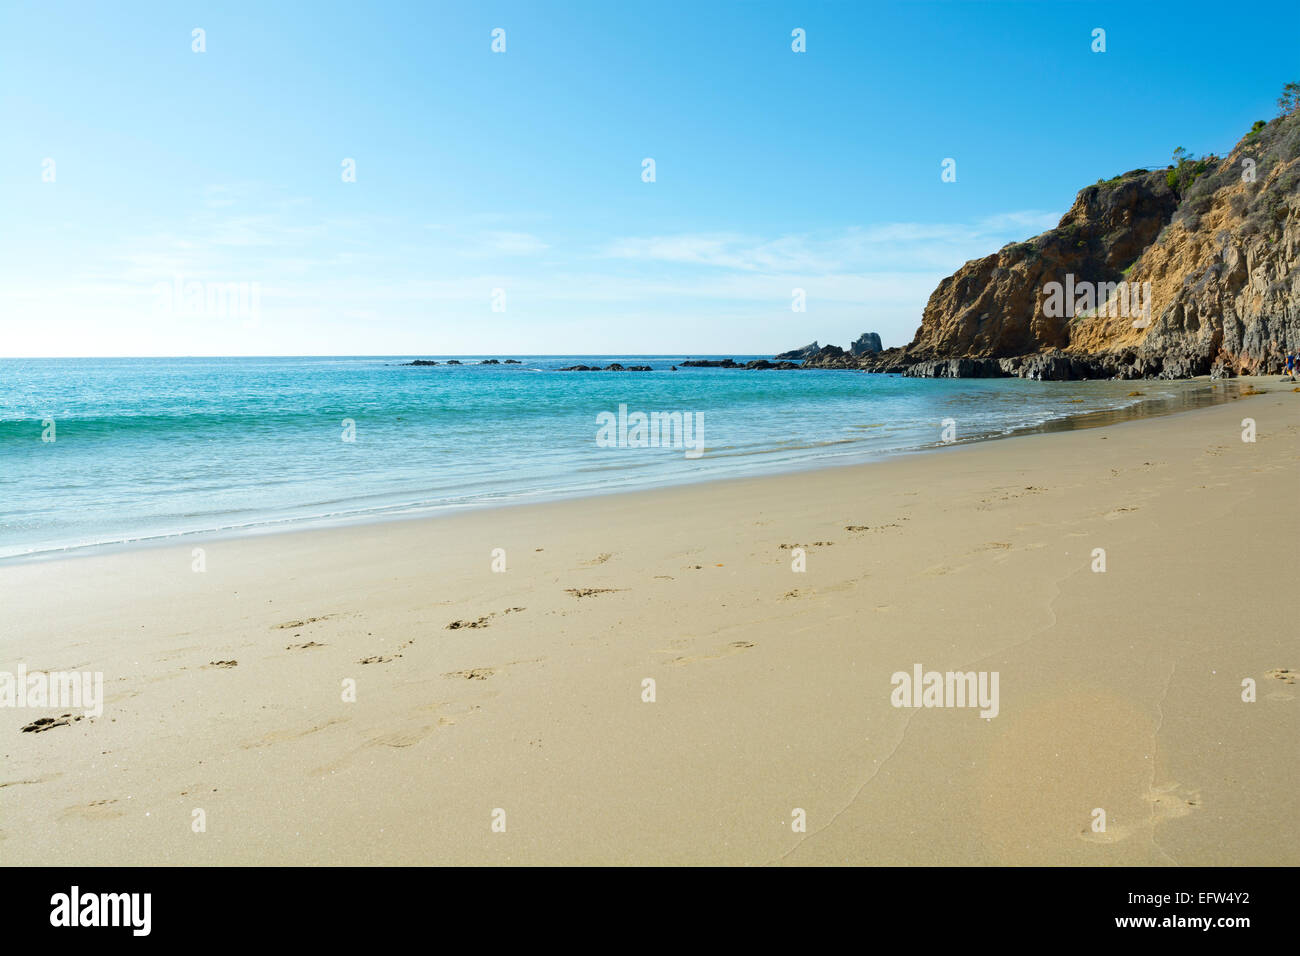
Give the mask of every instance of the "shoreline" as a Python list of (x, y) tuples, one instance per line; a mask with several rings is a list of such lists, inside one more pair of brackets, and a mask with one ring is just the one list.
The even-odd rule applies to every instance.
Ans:
[(1081, 428), (1095, 428), (1200, 410), (1242, 397), (1238, 380), (1213, 381), (1207, 376), (1185, 380), (1193, 385), (1186, 393), (1191, 396), (1222, 386), (1226, 395), (1213, 402), (1195, 402), (1190, 406), (1169, 407), (1170, 402), (1149, 400), (1072, 414), (1003, 432), (885, 452), (846, 452), (844, 456), (855, 460), (835, 461), (835, 455), (766, 470), (655, 482), (639, 486), (528, 493), (517, 494), (507, 500), (481, 500), (459, 503), (404, 503), (337, 515), (293, 516), (261, 520), (242, 525), (158, 534), (62, 546), (10, 555), (0, 555), (0, 567), (64, 560), (137, 549), (189, 545), (312, 530), (324, 530), (411, 520), (435, 519), (461, 513), (635, 493), (664, 488), (686, 487), (753, 478), (800, 474), (824, 469), (860, 467), (900, 457)]
[[(388, 523), (241, 538), (207, 546), (205, 573), (194, 573), (188, 547), (152, 548), (0, 568), (6, 599), (5, 668), (103, 673), (104, 714), (23, 734), (31, 719), (60, 712), (0, 708), (7, 771), (0, 787), (0, 851), (12, 865), (178, 865), (491, 863), (1298, 865), (1300, 847), (1284, 837), (1300, 810), (1288, 756), (1300, 727), (1290, 615), (1300, 523), (1300, 395), (1278, 382), (1243, 413), (1234, 404), (1015, 442), (985, 442), (874, 463)], [(915, 668), (1000, 673), (1000, 709), (989, 720), (968, 709), (895, 708), (890, 675)], [(1257, 442), (1241, 441), (1243, 416), (1258, 421)], [(490, 829), (495, 809), (509, 815), (506, 833)], [(1106, 810), (1108, 830), (1091, 829), (1094, 808)], [(793, 810), (806, 811), (807, 831), (791, 831)], [(1245, 678), (1258, 685), (1256, 702), (1241, 701)], [(1106, 574), (1091, 568), (1098, 546), (1107, 552)], [(195, 810), (205, 813), (205, 832), (190, 829)]]

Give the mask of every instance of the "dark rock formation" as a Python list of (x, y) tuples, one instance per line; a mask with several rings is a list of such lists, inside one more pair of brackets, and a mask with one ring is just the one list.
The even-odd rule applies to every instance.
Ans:
[(854, 355), (874, 354), (883, 351), (883, 346), (879, 334), (872, 332), (865, 332), (850, 345), (850, 352)]
[(647, 365), (639, 365), (626, 367), (618, 363), (612, 363), (602, 369), (600, 366), (578, 365), (560, 368), (558, 371), (652, 371), (652, 367)]
[(858, 368), (860, 363), (857, 357), (837, 346), (829, 345), (823, 347), (816, 353), (806, 358), (803, 363), (802, 368)]
[[(840, 358), (846, 354), (844, 350), (836, 346), (820, 346), (815, 340), (809, 345), (773, 356), (775, 360), (802, 360), (805, 367), (853, 367), (853, 362)], [(878, 333), (866, 332), (851, 344), (847, 354), (853, 356), (870, 355), (882, 351), (882, 344)]]
[(818, 352), (821, 348), (816, 340), (811, 343), (801, 348), (792, 350), (778, 354), (773, 358), (777, 360), (797, 360), (804, 359)]

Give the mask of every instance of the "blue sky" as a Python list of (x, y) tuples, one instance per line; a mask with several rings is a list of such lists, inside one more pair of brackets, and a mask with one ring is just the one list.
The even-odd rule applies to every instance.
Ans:
[[(1225, 153), (1257, 118), (1271, 118), (1283, 83), (1300, 79), (1300, 4), (869, 3), (72, 3), (4, 1), (0, 23), (0, 355), (762, 353), (879, 330), (888, 347), (909, 341), (933, 286), (963, 263), (1055, 224), (1080, 187), (1133, 167), (1166, 163), (1174, 147)], [(256, 308), (226, 308), (210, 292), (234, 282), (257, 291)], [(204, 301), (185, 310), (161, 292), (179, 285)], [(955, 158), (957, 182), (941, 182), (941, 161)], [(791, 51), (793, 29), (806, 30), (806, 53)], [(1096, 27), (1106, 29), (1106, 53), (1091, 52)], [(493, 28), (505, 29), (505, 53), (491, 51)], [(806, 312), (791, 310), (793, 289), (806, 290)], [(642, 159), (654, 158), (656, 181), (642, 182)], [(356, 160), (356, 182), (342, 181), (343, 160)], [(205, 30), (205, 53), (192, 51), (194, 28)]]

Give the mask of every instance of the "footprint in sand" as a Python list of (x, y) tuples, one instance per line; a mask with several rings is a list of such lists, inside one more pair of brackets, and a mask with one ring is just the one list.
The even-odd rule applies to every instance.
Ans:
[(924, 570), (921, 574), (928, 576), (943, 576), (954, 572), (953, 568), (946, 565), (935, 565)]
[(1296, 684), (1296, 672), (1288, 668), (1275, 668), (1267, 672), (1264, 676), (1282, 681), (1288, 684)]
[(1102, 515), (1105, 520), (1116, 520), (1120, 515), (1137, 511), (1139, 509), (1135, 507), (1120, 507)]
[[(472, 621), (466, 620), (456, 620), (446, 625), (444, 629), (455, 630), (467, 628), (483, 628), (488, 626), (493, 618), (497, 616), (497, 612), (491, 612)], [(499, 613), (503, 615), (520, 612), (527, 609), (523, 607), (510, 607)], [(409, 646), (410, 642), (403, 646)]]
[(716, 661), (756, 646), (753, 642), (743, 641), (734, 641), (729, 644), (718, 653), (710, 655), (700, 655), (679, 657), (667, 662), (671, 666), (677, 666), (699, 662)]
[(378, 663), (385, 663), (402, 657), (401, 653), (390, 655), (374, 655), (358, 660), (357, 663), (363, 665)]
[(487, 627), (493, 615), (489, 614), (481, 617), (474, 621), (462, 620), (456, 620), (446, 625), (444, 629), (455, 630), (469, 628), (480, 628)]
[[(465, 709), (442, 714), (438, 716), (437, 726), (451, 726), (456, 724), (460, 719), (473, 714), (481, 709), (480, 704), (474, 704)], [(437, 711), (450, 705), (446, 701), (429, 705), (422, 705), (416, 709), (415, 713), (425, 713), (431, 711)]]
[[(1047, 489), (1035, 486), (1024, 486), (1022, 490), (1003, 487), (991, 489), (994, 494), (1002, 492), (999, 497), (988, 497), (980, 499), (981, 505), (990, 507), (998, 501), (1011, 501), (1027, 495), (1044, 493)], [(986, 507), (979, 510), (988, 510)]]
[(580, 562), (580, 567), (591, 567), (603, 564), (613, 557), (613, 553), (602, 553), (595, 557), (586, 561)]
[(63, 714), (56, 718), (46, 717), (39, 718), (22, 727), (20, 733), (39, 733), (63, 726), (68, 726), (83, 719), (85, 715)]
[(437, 723), (392, 731), (370, 738), (368, 742), (372, 745), (401, 749), (412, 746), (424, 739), (437, 728)]
[(313, 641), (310, 641), (305, 643), (295, 644), (286, 646), (285, 650), (306, 649), (327, 646), (327, 645)]
[(335, 724), (346, 722), (350, 718), (334, 718), (319, 724), (302, 729), (271, 731), (259, 737), (241, 743), (240, 748), (245, 749), (253, 749), (302, 738), (323, 730)]
[(477, 667), (453, 672), (443, 673), (443, 678), (457, 678), (469, 680), (486, 680), (497, 673), (497, 669), (490, 667)]
[(565, 591), (577, 598), (582, 598), (621, 591), (626, 589), (600, 588), (566, 588)]
[(204, 669), (209, 668), (219, 668), (226, 669), (235, 667), (239, 663), (235, 660), (221, 660), (219, 661), (211, 661), (207, 664), (203, 665)]
[(329, 619), (335, 615), (324, 615), (317, 617), (310, 617), (305, 619), (292, 621), (274, 625), (272, 629), (291, 629), (300, 628), (312, 623)]
[(521, 664), (542, 663), (547, 658), (539, 657), (538, 658), (514, 660), (503, 665), (478, 667), (445, 673), (440, 676), (445, 678), (474, 680), (485, 680), (506, 668)]
[(416, 707), (409, 715), (406, 726), (382, 728), (374, 728), (364, 735), (364, 743), (348, 749), (328, 764), (314, 768), (308, 773), (313, 777), (326, 776), (341, 771), (357, 757), (374, 748), (405, 749), (421, 742), (442, 728), (455, 725), (459, 720), (480, 710), (480, 705), (474, 704), (465, 709), (450, 712), (435, 718), (430, 716), (435, 712), (449, 706), (449, 702), (437, 702)]
[[(368, 739), (369, 745), (400, 749), (412, 746), (427, 738), (440, 728), (455, 725), (457, 720), (480, 710), (479, 705), (473, 705), (466, 709), (440, 716), (431, 723), (426, 716), (410, 726), (386, 731)], [(443, 703), (421, 706), (413, 713), (422, 714), (448, 706)]]

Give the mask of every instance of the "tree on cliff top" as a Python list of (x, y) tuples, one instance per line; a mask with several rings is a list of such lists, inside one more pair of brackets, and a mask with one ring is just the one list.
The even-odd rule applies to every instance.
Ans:
[(1300, 83), (1292, 82), (1286, 84), (1278, 101), (1281, 116), (1290, 115), (1300, 110)]
[(1166, 176), (1168, 185), (1180, 197), (1184, 196), (1194, 182), (1217, 162), (1218, 157), (1213, 155), (1197, 158), (1188, 154), (1185, 148), (1180, 146), (1173, 152), (1173, 161)]

